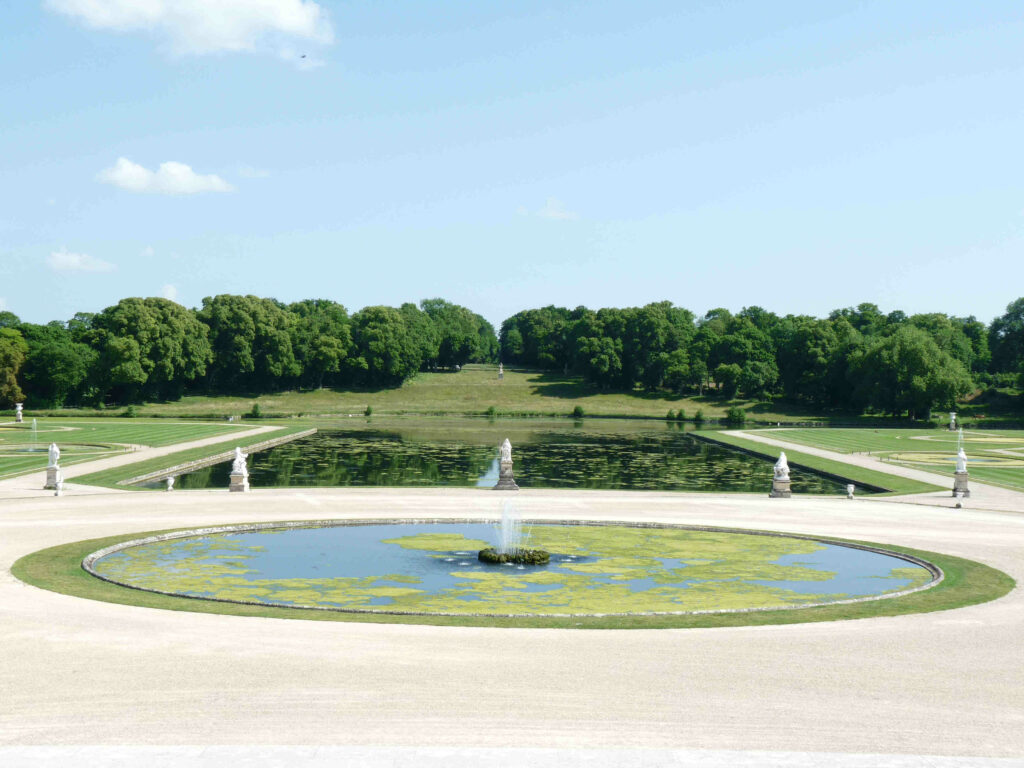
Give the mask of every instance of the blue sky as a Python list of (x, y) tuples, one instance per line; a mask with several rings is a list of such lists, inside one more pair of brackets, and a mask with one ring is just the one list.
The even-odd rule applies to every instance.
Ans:
[(700, 313), (718, 306), (823, 315), (834, 308), (872, 300), (885, 310), (942, 311), (990, 320), (1024, 292), (1024, 11), (1017, 2), (518, 2), (242, 0), (152, 0), (144, 14), (132, 0), (25, 0), (0, 9), (0, 306), (38, 323), (101, 309), (126, 296), (167, 295), (190, 307), (217, 293), (253, 293), (280, 299), (331, 298), (351, 309), (439, 296), (472, 307), (496, 324), (519, 309), (547, 305), (625, 306), (667, 299)]

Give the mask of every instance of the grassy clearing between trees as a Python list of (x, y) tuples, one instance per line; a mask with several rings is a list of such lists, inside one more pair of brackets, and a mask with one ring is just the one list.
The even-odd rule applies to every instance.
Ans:
[(0, 479), (43, 469), (48, 465), (47, 448), (51, 442), (56, 442), (61, 451), (61, 465), (65, 466), (124, 453), (131, 444), (157, 447), (206, 438), (237, 431), (241, 425), (142, 419), (68, 419), (38, 418), (35, 433), (31, 428), (32, 418), (20, 425), (6, 424), (0, 427)]
[(948, 610), (990, 601), (1003, 596), (1014, 588), (1015, 582), (1007, 574), (977, 562), (936, 553), (889, 545), (870, 545), (919, 557), (937, 565), (946, 574), (943, 582), (931, 589), (897, 598), (851, 604), (789, 610), (740, 613), (669, 616), (587, 617), (530, 617), (504, 618), (461, 616), (400, 616), (244, 605), (168, 596), (123, 587), (95, 578), (82, 569), (81, 561), (87, 555), (106, 546), (167, 531), (159, 531), (92, 539), (52, 547), (22, 557), (12, 567), (12, 575), (28, 584), (43, 589), (82, 598), (133, 606), (202, 613), (210, 613), (249, 617), (403, 624), (426, 624), (448, 626), (563, 628), (592, 629), (651, 629), (744, 626), (845, 620)]
[[(954, 471), (958, 434), (947, 430), (861, 429), (784, 429), (765, 432), (766, 436), (843, 453), (870, 453), (887, 462), (950, 476)], [(1024, 430), (964, 430), (964, 450), (968, 457), (968, 470), (971, 477), (979, 481), (1024, 491)]]
[[(886, 488), (890, 492), (874, 496), (898, 495), (933, 492), (944, 488), (911, 479), (820, 457), (787, 449), (787, 458), (790, 463), (849, 479), (852, 482)], [(693, 434), (699, 437), (706, 437), (719, 442), (748, 450), (769, 458), (777, 457), (779, 449), (766, 444), (729, 435), (716, 431), (700, 431)], [(779, 432), (771, 431), (765, 434), (784, 441), (791, 431)], [(820, 432), (832, 432), (840, 430), (824, 430)]]
[[(569, 416), (578, 405), (586, 416), (663, 419), (669, 411), (683, 410), (686, 418), (691, 420), (699, 409), (707, 419), (723, 418), (728, 407), (737, 405), (746, 410), (749, 419), (766, 422), (830, 421), (816, 411), (777, 402), (728, 401), (716, 396), (680, 397), (667, 392), (605, 391), (576, 377), (541, 371), (505, 368), (504, 379), (499, 380), (497, 365), (468, 365), (459, 372), (420, 373), (400, 387), (369, 390), (333, 390), (293, 391), (257, 396), (187, 396), (177, 401), (134, 406), (138, 416), (219, 418), (249, 414), (257, 403), (263, 416), (335, 416), (362, 415), (368, 406), (378, 415), (434, 415), (482, 415), (492, 408), (497, 416)], [(94, 415), (103, 413), (80, 408), (55, 413)], [(858, 417), (844, 416), (845, 423)]]
[[(294, 420), (290, 420), (286, 423), (272, 422), (266, 425), (280, 427), (272, 432), (263, 432), (243, 437), (237, 437), (205, 446), (186, 450), (74, 478), (73, 483), (131, 490), (130, 486), (117, 485), (119, 481), (207, 457), (230, 450), (237, 446), (244, 449), (251, 445), (273, 438), (289, 435), (309, 428), (311, 424), (306, 422), (298, 423)], [(243, 429), (250, 429), (255, 426), (265, 426), (262, 424), (247, 423), (239, 426)]]

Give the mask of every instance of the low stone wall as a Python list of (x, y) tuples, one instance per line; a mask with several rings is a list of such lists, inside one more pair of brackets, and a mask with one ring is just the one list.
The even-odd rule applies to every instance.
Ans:
[[(872, 493), (891, 493), (891, 489), (886, 488), (856, 480), (840, 475), (811, 467), (807, 465), (788, 460), (789, 467), (794, 467), (845, 484), (854, 484), (858, 489)], [(739, 446), (703, 435), (691, 434), (691, 437), (704, 442), (774, 462), (778, 458), (778, 454), (771, 454), (766, 451), (761, 451)], [(779, 451), (785, 450), (779, 447)]]
[[(234, 456), (234, 448), (230, 450), (187, 462), (119, 481), (117, 485), (133, 485), (146, 482), (162, 480), (168, 477), (175, 477), (202, 468), (231, 460)], [(248, 454), (258, 452), (317, 433), (316, 427), (305, 430), (264, 440), (244, 447), (244, 451)]]

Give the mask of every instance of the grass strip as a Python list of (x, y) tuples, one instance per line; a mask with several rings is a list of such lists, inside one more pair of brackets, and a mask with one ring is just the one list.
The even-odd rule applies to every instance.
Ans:
[[(289, 435), (309, 428), (310, 423), (297, 423), (290, 419), (286, 424), (270, 422), (269, 426), (280, 426), (278, 430), (271, 432), (262, 432), (243, 437), (235, 436), (216, 443), (105, 470), (74, 478), (71, 482), (78, 484), (84, 484), (126, 490), (146, 490), (117, 484), (119, 481), (215, 455), (239, 446), (244, 449), (249, 446), (270, 439)], [(253, 424), (250, 426), (265, 426)]]
[[(888, 489), (887, 493), (874, 495), (878, 496), (911, 494), (931, 492), (944, 489), (942, 487), (891, 474), (792, 450), (785, 448), (787, 458), (791, 464), (797, 464), (811, 469), (849, 479), (852, 482)], [(773, 451), (782, 450), (777, 447), (727, 434), (717, 431), (699, 431), (692, 434), (699, 439), (704, 439), (740, 448), (770, 459), (777, 458)]]
[(21, 557), (12, 567), (12, 574), (25, 583), (43, 589), (82, 598), (131, 606), (234, 616), (302, 620), (453, 626), (589, 629), (642, 629), (703, 628), (785, 624), (858, 619), (948, 610), (995, 600), (1009, 593), (1016, 584), (1007, 574), (978, 562), (937, 553), (884, 544), (828, 538), (831, 541), (864, 544), (915, 556), (931, 562), (943, 570), (944, 580), (933, 588), (901, 597), (842, 605), (788, 610), (757, 611), (744, 613), (667, 616), (520, 617), (510, 618), (460, 616), (421, 616), (349, 613), (291, 608), (253, 606), (168, 596), (119, 586), (93, 577), (80, 567), (83, 558), (96, 550), (122, 542), (170, 531), (165, 530), (92, 539), (55, 546)]

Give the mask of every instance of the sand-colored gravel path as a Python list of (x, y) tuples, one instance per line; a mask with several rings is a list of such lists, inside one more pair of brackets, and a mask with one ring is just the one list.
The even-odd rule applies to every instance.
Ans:
[[(1024, 758), (1024, 593), (1019, 587), (999, 601), (949, 612), (842, 622), (750, 628), (628, 631), (516, 630), (294, 621), (182, 613), (100, 603), (42, 591), (18, 582), (9, 572), (14, 559), (41, 548), (80, 539), (170, 527), (253, 521), (358, 516), (496, 516), (501, 495), (481, 490), (328, 489), (303, 491), (120, 493), (0, 500), (0, 745), (21, 745), (277, 745), (391, 749), (418, 747), (674, 750), (729, 750), (731, 764), (769, 764), (734, 757), (766, 753)], [(575, 491), (522, 491), (512, 497), (525, 516), (665, 521), (780, 530), (898, 543), (980, 560), (1024, 580), (1024, 506), (1009, 512), (840, 499)], [(895, 761), (891, 764), (973, 765), (979, 762)]]

